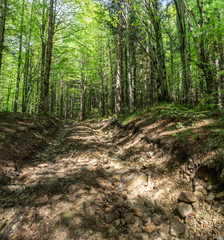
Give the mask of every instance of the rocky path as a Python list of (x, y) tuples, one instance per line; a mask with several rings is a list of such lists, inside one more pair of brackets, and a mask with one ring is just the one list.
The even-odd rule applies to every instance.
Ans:
[(117, 240), (178, 239), (213, 239), (222, 240), (224, 232), (224, 208), (221, 194), (214, 196), (211, 186), (206, 186), (199, 179), (195, 179), (192, 183), (189, 179), (189, 174), (182, 168), (168, 168), (171, 157), (169, 153), (165, 153), (155, 144), (150, 144), (145, 141), (144, 135), (138, 134), (111, 127), (109, 120), (97, 124), (80, 123), (67, 123), (61, 128), (52, 144), (42, 150), (16, 172), (12, 182), (0, 188), (0, 240), (10, 239), (61, 240), (80, 239), (99, 240), (104, 239)]

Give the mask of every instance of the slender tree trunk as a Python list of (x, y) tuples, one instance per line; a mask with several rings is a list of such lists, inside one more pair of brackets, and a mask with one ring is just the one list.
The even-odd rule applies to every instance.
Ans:
[(14, 108), (14, 112), (17, 112), (18, 108), (18, 99), (19, 91), (19, 87), (21, 76), (21, 72), (22, 56), (22, 52), (23, 36), (24, 13), (25, 4), (25, 0), (23, 0), (22, 10), (21, 21), (20, 30), (19, 45), (18, 62), (17, 78), (16, 89), (15, 97)]
[[(129, 101), (128, 86), (129, 81), (128, 78), (128, 60), (129, 62), (128, 56), (128, 52), (127, 41), (126, 39), (125, 50), (125, 108), (127, 109), (129, 105)], [(126, 31), (127, 33), (127, 28)], [(126, 37), (127, 39), (127, 36)]]
[(108, 44), (109, 58), (110, 64), (111, 84), (111, 107), (112, 113), (115, 113), (115, 85), (113, 69), (112, 53), (112, 51), (110, 41), (110, 39), (108, 39)]
[(46, 21), (45, 17), (46, 13), (46, 4), (45, 0), (43, 2), (42, 15), (41, 32), (41, 42), (42, 46), (41, 57), (41, 87), (40, 96), (39, 111), (43, 111), (44, 95), (44, 85), (45, 73), (46, 55), (46, 43), (45, 39)]
[(165, 61), (165, 55), (164, 51), (162, 35), (161, 28), (161, 18), (159, 15), (159, 2), (158, 0), (154, 0), (152, 1), (153, 11), (149, 9), (149, 13), (151, 17), (152, 22), (155, 33), (156, 51), (158, 65), (157, 72), (157, 90), (158, 100), (163, 101), (169, 101), (170, 99), (167, 86), (166, 72)]
[[(86, 96), (87, 92), (86, 77), (86, 73), (85, 75), (82, 71), (82, 87), (81, 102), (81, 113), (80, 120), (83, 121), (86, 119)], [(82, 68), (84, 67), (83, 65)]]
[(2, 60), (4, 45), (4, 40), (5, 26), (6, 16), (7, 0), (0, 0), (0, 78), (1, 76)]
[[(224, 48), (223, 37), (222, 32), (219, 32), (219, 38), (218, 47), (219, 53), (218, 62), (219, 67), (218, 71), (220, 72), (219, 74), (218, 91), (218, 101), (219, 107), (222, 111), (224, 108)], [(219, 12), (218, 17), (220, 24), (221, 24), (220, 14)]]
[(100, 50), (101, 48), (100, 53), (100, 71), (101, 87), (101, 105), (102, 115), (104, 118), (105, 114), (105, 91), (104, 76), (104, 70), (103, 55), (103, 47), (101, 43), (100, 45)]
[(64, 85), (63, 80), (63, 74), (61, 75), (60, 86), (60, 119), (63, 119), (64, 115), (63, 117), (63, 111), (64, 111), (63, 107), (64, 103), (64, 89), (63, 91), (64, 86), (62, 85)]
[(141, 58), (140, 63), (140, 71), (139, 75), (140, 81), (140, 108), (143, 109), (143, 105), (144, 93), (143, 76), (143, 61)]
[(121, 109), (121, 62), (122, 40), (122, 28), (121, 23), (122, 25), (121, 12), (121, 4), (119, 0), (119, 7), (118, 18), (117, 35), (117, 65), (116, 78), (115, 95), (115, 113), (120, 113)]
[(28, 92), (30, 91), (30, 87), (28, 81), (29, 79), (31, 82), (30, 76), (31, 78), (31, 63), (32, 65), (31, 56), (31, 44), (32, 28), (33, 10), (33, 3), (32, 5), (31, 11), (30, 22), (29, 37), (27, 45), (28, 45), (27, 48), (25, 56), (24, 76), (23, 89), (22, 107), (22, 112), (25, 113), (27, 109), (28, 101)]
[(176, 13), (177, 17), (177, 26), (179, 41), (180, 50), (182, 69), (182, 75), (183, 87), (184, 97), (183, 101), (189, 105), (190, 105), (190, 90), (188, 62), (187, 43), (186, 32), (185, 13), (185, 9), (183, 0), (175, 0)]
[(47, 113), (49, 109), (49, 82), (51, 67), (52, 56), (53, 40), (53, 35), (54, 33), (53, 26), (54, 28), (53, 21), (54, 3), (54, 0), (50, 0), (49, 20), (48, 33), (47, 53), (46, 58), (46, 65), (44, 83), (44, 100), (43, 109), (45, 113)]
[(136, 76), (136, 43), (137, 42), (133, 41), (132, 57), (131, 75), (132, 79), (133, 95), (133, 110), (136, 111), (137, 103), (137, 97)]

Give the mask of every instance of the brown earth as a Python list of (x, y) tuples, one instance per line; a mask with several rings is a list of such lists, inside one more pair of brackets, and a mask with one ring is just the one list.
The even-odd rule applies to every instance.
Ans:
[(204, 179), (199, 179), (195, 171), (194, 154), (201, 154), (201, 149), (196, 149), (186, 146), (187, 151), (183, 151), (183, 146), (178, 148), (176, 140), (170, 136), (163, 137), (164, 130), (160, 133), (162, 122), (142, 124), (141, 118), (120, 127), (115, 126), (109, 119), (98, 123), (64, 123), (53, 138), (50, 137), (60, 124), (56, 120), (38, 117), (34, 119), (15, 116), (13, 121), (1, 121), (1, 161), (3, 170), (2, 177), (4, 181), (0, 188), (0, 239), (36, 239), (43, 240), (84, 239), (95, 240), (108, 239), (112, 240), (157, 239), (224, 239), (224, 194), (215, 182), (214, 176), (209, 175)]

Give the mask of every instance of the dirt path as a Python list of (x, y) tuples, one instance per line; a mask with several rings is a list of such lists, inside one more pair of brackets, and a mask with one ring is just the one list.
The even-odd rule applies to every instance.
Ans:
[[(15, 177), (14, 182), (0, 189), (1, 198), (0, 219), (0, 239), (18, 239), (60, 240), (81, 239), (98, 240), (103, 239), (120, 240), (125, 239), (129, 240), (140, 239), (144, 240), (151, 239), (222, 239), (224, 224), (222, 202), (213, 203), (214, 198), (209, 202), (201, 201), (203, 194), (203, 187), (199, 180), (196, 184), (200, 189), (193, 189), (199, 192), (196, 198), (190, 194), (193, 190), (186, 176), (181, 172), (180, 168), (169, 168), (170, 156), (165, 154), (156, 144), (148, 144), (141, 135), (111, 127), (109, 120), (96, 124), (81, 124), (77, 123), (65, 124), (58, 133), (54, 142), (31, 159), (28, 164), (23, 166)], [(187, 196), (182, 194), (182, 205), (178, 204), (179, 194), (185, 190), (189, 191)], [(179, 219), (176, 207), (180, 214), (187, 215)]]

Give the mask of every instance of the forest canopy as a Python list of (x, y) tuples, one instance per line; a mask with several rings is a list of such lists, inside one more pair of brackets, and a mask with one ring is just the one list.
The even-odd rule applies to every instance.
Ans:
[(89, 116), (96, 114), (100, 116), (105, 116), (116, 113), (132, 113), (138, 110), (162, 101), (177, 102), (187, 106), (214, 109), (223, 109), (224, 97), (224, 2), (220, 0), (116, 0), (97, 1), (91, 0), (31, 0), (0, 0), (0, 111), (20, 112), (33, 114), (38, 113), (47, 113), (66, 119), (78, 117), (85, 119)]

